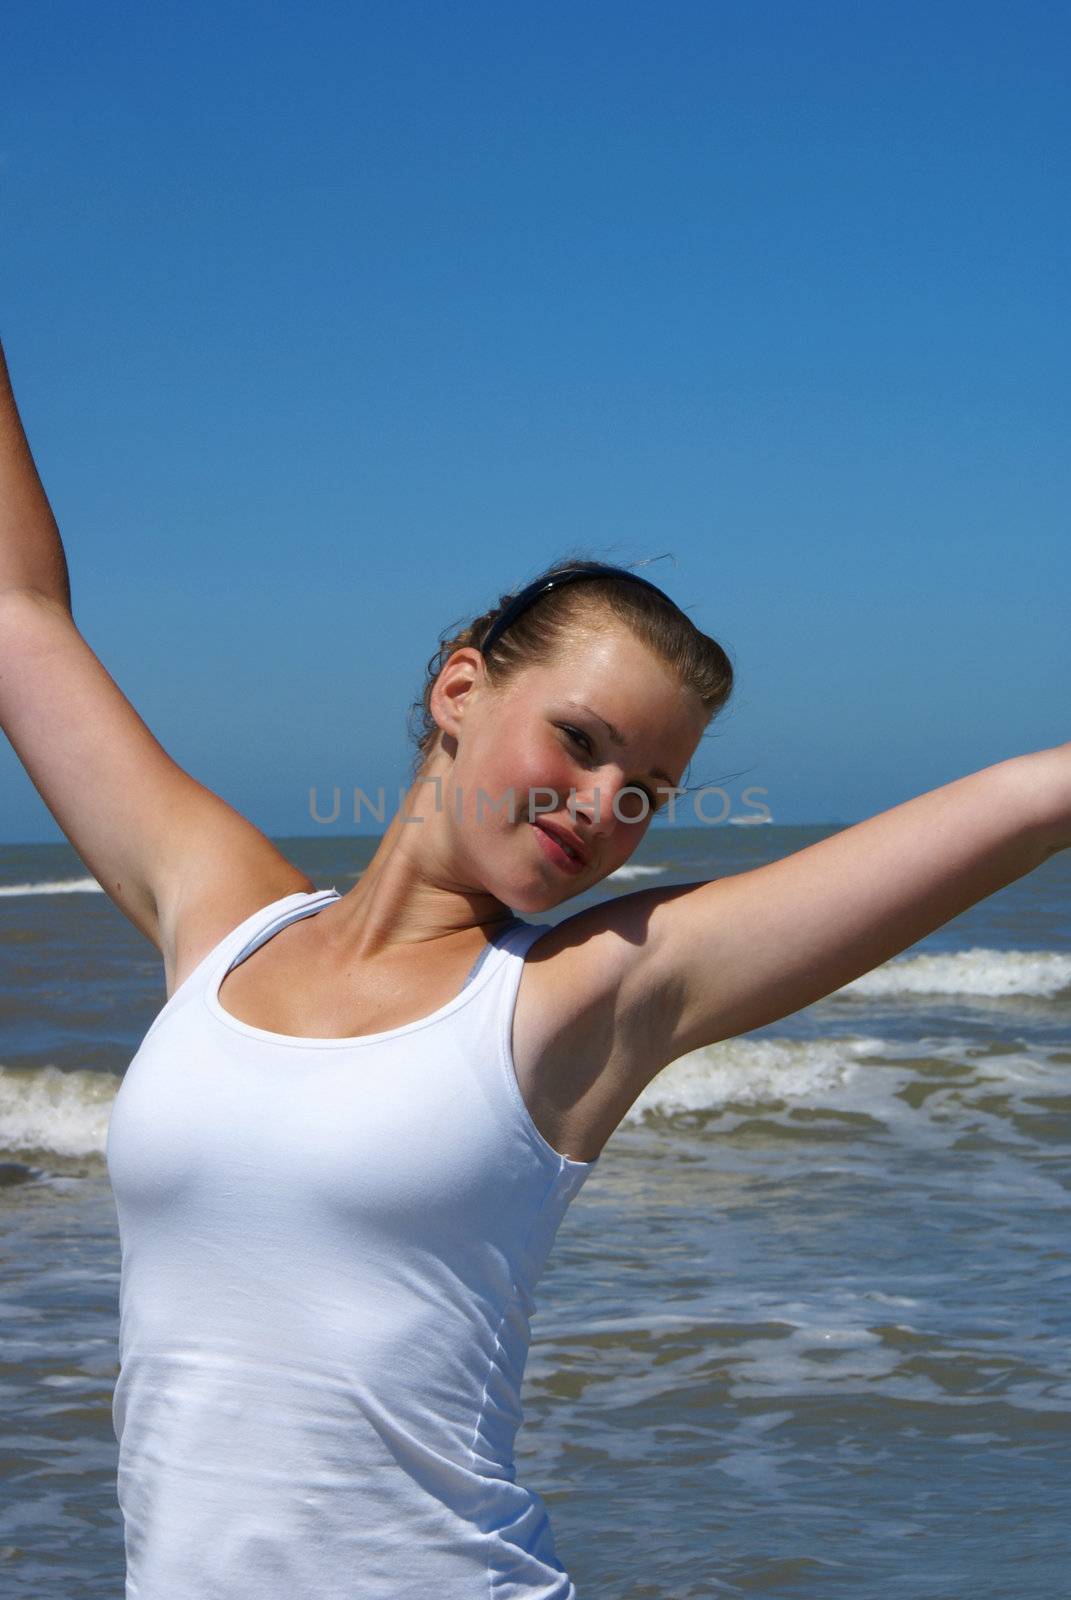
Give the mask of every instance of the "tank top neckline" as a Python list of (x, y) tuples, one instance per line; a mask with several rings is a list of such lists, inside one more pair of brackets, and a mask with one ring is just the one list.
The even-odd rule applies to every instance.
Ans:
[[(517, 918), (490, 941), (477, 970), (456, 995), (430, 1014), (394, 1028), (356, 1036), (324, 1037), (283, 1034), (248, 1024), (224, 1009), (218, 993), (224, 978), (233, 965), (235, 954), (277, 922), (301, 919), (287, 917), (287, 913), (303, 900), (311, 913), (342, 897), (336, 888), (324, 890), (298, 891), (266, 905), (245, 921), (224, 943), (216, 960), (212, 961), (202, 988), (202, 998), (209, 1012), (224, 1026), (266, 1045), (304, 1050), (355, 1048), (375, 1045), (416, 1032), (451, 1015), (480, 991), (504, 958), (509, 940), (521, 930), (536, 926)], [(260, 928), (243, 943), (238, 942), (238, 934), (261, 918), (266, 919)]]

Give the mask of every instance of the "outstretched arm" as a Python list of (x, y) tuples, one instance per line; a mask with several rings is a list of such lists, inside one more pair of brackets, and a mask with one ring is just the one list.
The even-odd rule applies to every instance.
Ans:
[(73, 623), (66, 563), (58, 529), (26, 441), (0, 350), (0, 724), (45, 803), (86, 866), (121, 911), (162, 951), (170, 978), (178, 961), (179, 930), (195, 922), (202, 906), (225, 900), (224, 914), (240, 921), (242, 903), (253, 909), (279, 895), (312, 885), (249, 821), (173, 762)]
[(71, 603), (68, 569), (57, 523), (40, 479), (20, 419), (2, 346), (0, 346), (0, 593), (15, 590), (30, 591), (47, 598), (69, 612)]
[(1071, 844), (1071, 743), (998, 763), (918, 796), (769, 865), (708, 883), (639, 892), (612, 903), (609, 913), (629, 922), (633, 951), (625, 981), (632, 994), (632, 1013), (647, 1016), (653, 1073), (687, 1052), (753, 1030), (802, 1009), (890, 959), (970, 907), (1033, 870), (1048, 857)]

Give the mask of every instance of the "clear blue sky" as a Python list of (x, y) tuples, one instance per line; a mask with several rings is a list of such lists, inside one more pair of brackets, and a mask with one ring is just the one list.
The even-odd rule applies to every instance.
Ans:
[[(0, 116), (0, 327), (31, 443), (65, 538), (78, 625), (173, 757), (271, 833), (313, 833), (308, 788), (398, 786), (408, 759), (404, 720), (442, 626), (475, 613), (566, 550), (627, 562), (673, 552), (651, 575), (733, 654), (739, 682), (731, 711), (700, 748), (690, 780), (761, 786), (776, 821), (853, 821), (983, 765), (1070, 739), (1068, 56), (1071, 14), (1064, 4), (759, 0), (580, 3), (85, 4), (8, 0)], [(0, 839), (62, 838), (6, 742), (0, 750)]]

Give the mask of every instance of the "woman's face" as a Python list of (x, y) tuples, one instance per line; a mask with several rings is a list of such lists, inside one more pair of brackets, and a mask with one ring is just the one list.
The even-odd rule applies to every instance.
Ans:
[[(700, 702), (655, 655), (623, 628), (615, 624), (574, 638), (550, 663), (525, 669), (497, 691), (487, 681), (479, 653), (471, 648), (454, 653), (439, 680), (447, 726), (442, 726), (454, 758), (443, 784), (443, 807), (454, 828), (458, 865), (505, 904), (523, 912), (546, 910), (593, 887), (629, 859), (650, 825), (651, 816), (668, 807), (667, 786), (678, 786), (709, 720)], [(572, 861), (552, 836), (556, 831), (580, 851), (581, 862)]]

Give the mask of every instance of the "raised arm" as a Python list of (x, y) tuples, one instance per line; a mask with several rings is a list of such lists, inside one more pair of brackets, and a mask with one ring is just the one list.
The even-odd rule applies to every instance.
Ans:
[(38, 473), (20, 420), (3, 349), (0, 345), (0, 594), (17, 590), (28, 591), (47, 598), (70, 614), (71, 606), (69, 575), (59, 530)]
[(0, 352), (0, 724), (49, 810), (89, 870), (123, 913), (163, 952), (167, 968), (173, 968), (179, 918), (199, 911), (206, 896), (231, 894), (229, 915), (236, 921), (272, 898), (312, 885), (253, 824), (179, 767), (161, 746), (77, 629), (71, 612), (69, 574), (58, 528), (36, 469), (17, 410), (6, 362)]
[(708, 883), (638, 891), (585, 915), (604, 915), (625, 939), (621, 1008), (641, 1028), (633, 1099), (662, 1066), (695, 1049), (757, 1029), (808, 1006), (903, 951), (977, 902), (1025, 875), (1071, 842), (1071, 743), (1004, 761), (929, 791), (773, 863)]

